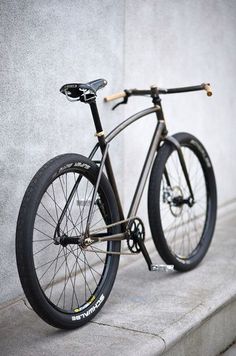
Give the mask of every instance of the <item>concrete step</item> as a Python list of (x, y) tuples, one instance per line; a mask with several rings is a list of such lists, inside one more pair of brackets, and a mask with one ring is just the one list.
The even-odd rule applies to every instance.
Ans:
[[(142, 256), (123, 256), (116, 282), (108, 301), (100, 313), (88, 324), (82, 328), (68, 332), (55, 329), (46, 324), (31, 310), (27, 308), (22, 300), (1, 309), (0, 314), (0, 355), (65, 355), (113, 355), (135, 355), (204, 356), (217, 355), (236, 339), (236, 219), (234, 215), (218, 222), (214, 238), (208, 254), (200, 265), (192, 271), (184, 274), (175, 272), (161, 273), (148, 271)], [(160, 259), (149, 241), (148, 246), (154, 263), (161, 263)]]
[(233, 343), (235, 344), (229, 346), (226, 351), (225, 351), (220, 355), (223, 356), (235, 356), (236, 354), (236, 343)]

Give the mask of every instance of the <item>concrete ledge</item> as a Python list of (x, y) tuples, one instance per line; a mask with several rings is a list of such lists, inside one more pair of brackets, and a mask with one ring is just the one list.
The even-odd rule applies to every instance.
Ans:
[[(210, 250), (202, 263), (193, 271), (186, 273), (171, 272), (166, 274), (148, 271), (145, 262), (141, 256), (130, 256), (122, 257), (121, 265), (113, 291), (108, 301), (100, 313), (85, 327), (69, 332), (60, 331), (51, 327), (38, 318), (34, 312), (26, 307), (22, 300), (4, 307), (0, 312), (0, 334), (1, 356), (42, 355), (72, 355), (76, 354), (91, 355), (131, 355), (206, 356), (217, 355), (236, 339), (236, 282), (235, 278), (236, 266), (235, 252), (236, 248), (236, 219), (231, 215), (219, 220), (216, 231)], [(161, 263), (160, 259), (149, 240), (148, 247), (154, 263)]]
[(225, 203), (219, 206), (218, 207), (218, 211), (217, 215), (218, 222), (220, 222), (224, 219), (227, 219), (235, 217), (236, 207), (236, 199), (231, 199), (233, 200), (228, 201)]
[(207, 303), (199, 305), (190, 313), (172, 325), (164, 332), (159, 335), (165, 340), (166, 346), (164, 356), (189, 355), (217, 355), (229, 345), (230, 345), (235, 338), (236, 334), (236, 289), (234, 285), (234, 288), (231, 288), (210, 299)]

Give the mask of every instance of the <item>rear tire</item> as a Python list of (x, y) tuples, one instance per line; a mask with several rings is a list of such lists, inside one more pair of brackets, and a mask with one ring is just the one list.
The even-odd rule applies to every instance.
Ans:
[[(178, 141), (181, 146), (189, 176), (195, 200), (195, 204), (191, 207), (182, 200), (189, 198), (189, 190), (186, 183), (175, 146), (171, 143), (167, 141), (162, 145), (155, 159), (150, 178), (148, 194), (148, 210), (150, 226), (155, 245), (162, 259), (168, 264), (173, 264), (176, 270), (181, 271), (187, 271), (192, 269), (203, 259), (210, 245), (214, 231), (216, 219), (217, 201), (216, 184), (212, 164), (205, 148), (197, 138), (187, 133), (179, 133), (173, 136)], [(169, 186), (164, 172), (165, 168), (168, 174), (171, 186)], [(183, 202), (178, 204), (178, 199)]]
[[(45, 321), (56, 328), (71, 329), (82, 326), (94, 317), (105, 303), (109, 295), (116, 277), (119, 261), (119, 255), (113, 255), (108, 252), (120, 252), (120, 241), (95, 243), (84, 249), (77, 244), (63, 245), (63, 239), (56, 245), (54, 239), (57, 224), (70, 194), (78, 178), (81, 177), (60, 225), (60, 234), (64, 236), (82, 236), (85, 226), (92, 194), (99, 170), (95, 163), (85, 157), (75, 154), (64, 154), (56, 157), (45, 164), (36, 174), (29, 185), (23, 199), (19, 214), (16, 233), (16, 257), (20, 280), (26, 296), (35, 312)], [(95, 230), (108, 224), (119, 220), (118, 210), (113, 191), (106, 177), (102, 175), (94, 208), (91, 229)], [(117, 226), (101, 231), (110, 234), (120, 233), (120, 228)], [(99, 250), (104, 250), (108, 253), (99, 253)]]

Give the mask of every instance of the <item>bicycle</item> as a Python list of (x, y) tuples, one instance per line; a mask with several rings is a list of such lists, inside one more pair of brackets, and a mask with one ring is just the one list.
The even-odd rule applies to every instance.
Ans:
[[(206, 254), (212, 239), (216, 220), (217, 200), (216, 184), (211, 160), (205, 148), (197, 138), (187, 133), (178, 133), (169, 137), (159, 95), (204, 90), (209, 97), (212, 93), (210, 84), (179, 88), (164, 89), (153, 86), (147, 90), (130, 89), (105, 98), (106, 102), (123, 98), (113, 109), (122, 104), (126, 104), (131, 96), (146, 96), (151, 98), (153, 106), (137, 113), (125, 120), (105, 136), (99, 115), (96, 102), (97, 91), (107, 84), (106, 80), (99, 79), (84, 84), (78, 83), (66, 84), (59, 90), (71, 101), (78, 101), (89, 104), (95, 125), (98, 142), (88, 157), (73, 153), (60, 155), (50, 160), (35, 174), (26, 191), (19, 212), (16, 234), (16, 259), (21, 283), (26, 296), (33, 309), (44, 321), (57, 328), (70, 329), (82, 326), (94, 317), (104, 305), (111, 291), (116, 275), (121, 254), (137, 254), (141, 252), (150, 271), (187, 271), (197, 266)], [(157, 123), (127, 217), (124, 215), (109, 154), (109, 145), (125, 128), (141, 118), (154, 113)], [(152, 237), (157, 250), (166, 264), (154, 265), (145, 246), (145, 232), (144, 225), (137, 212), (146, 182), (149, 175), (148, 200), (148, 209), (149, 221)], [(121, 240), (127, 240), (128, 252), (121, 251)], [(99, 150), (102, 156), (98, 161), (94, 158)]]

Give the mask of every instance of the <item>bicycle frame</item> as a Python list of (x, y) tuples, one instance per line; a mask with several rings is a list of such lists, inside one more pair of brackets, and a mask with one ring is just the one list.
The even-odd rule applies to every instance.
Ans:
[[(159, 105), (155, 105), (155, 106), (141, 111), (137, 114), (133, 115), (124, 121), (115, 128), (105, 137), (103, 131), (101, 135), (99, 131), (95, 134), (98, 136), (99, 142), (94, 148), (89, 156), (90, 159), (92, 159), (96, 152), (99, 147), (100, 147), (103, 156), (106, 148), (112, 140), (116, 137), (127, 127), (136, 121), (150, 114), (155, 113), (157, 118), (157, 123), (152, 139), (150, 146), (147, 153), (146, 157), (136, 188), (127, 217), (127, 220), (129, 220), (136, 215), (138, 209), (145, 185), (146, 181), (154, 160), (155, 154), (158, 148), (160, 143), (164, 138), (167, 134), (166, 127), (161, 107)], [(109, 155), (108, 153), (105, 160), (105, 164), (108, 178), (115, 194), (116, 199), (119, 203), (118, 206), (120, 215), (122, 222), (124, 219), (124, 215), (122, 207), (120, 203), (120, 197), (118, 192), (115, 177), (114, 179), (113, 169), (110, 162)], [(95, 122), (99, 120), (99, 117), (94, 116), (94, 120)], [(159, 113), (159, 112), (161, 112), (161, 119)]]
[[(87, 100), (82, 101), (89, 103), (95, 125), (98, 141), (88, 157), (92, 160), (99, 147), (102, 155), (101, 161), (95, 161), (96, 164), (100, 164), (98, 175), (89, 209), (84, 236), (67, 237), (68, 243), (80, 243), (86, 246), (94, 242), (102, 241), (123, 240), (128, 238), (128, 227), (127, 223), (136, 218), (136, 215), (148, 176), (154, 161), (155, 155), (159, 148), (161, 141), (165, 140), (174, 146), (177, 151), (189, 191), (189, 197), (185, 202), (191, 207), (194, 203), (194, 198), (192, 189), (181, 148), (177, 140), (173, 136), (168, 137), (161, 101), (159, 94), (163, 94), (201, 90), (207, 90), (207, 95), (211, 95), (211, 90), (209, 84), (203, 84), (199, 86), (171, 89), (162, 89), (155, 87), (151, 87), (151, 90), (139, 90), (135, 89), (118, 94), (116, 97), (125, 97), (123, 103), (127, 103), (129, 95), (147, 95), (151, 96), (154, 106), (141, 111), (133, 115), (124, 121), (115, 128), (106, 136), (105, 136), (100, 119), (96, 103), (96, 96), (93, 96)], [(125, 218), (118, 191), (108, 151), (110, 142), (116, 137), (127, 127), (136, 121), (152, 113), (156, 114), (157, 123), (136, 188), (127, 217)], [(93, 209), (104, 167), (105, 166), (108, 179), (114, 192), (118, 207), (120, 220), (94, 230), (90, 230)], [(57, 234), (60, 238), (60, 223), (61, 223), (75, 191), (82, 177), (79, 176), (73, 187), (69, 197), (59, 219), (55, 232), (54, 241), (57, 242)], [(137, 242), (150, 270), (155, 270), (158, 266), (153, 265), (142, 238)], [(120, 224), (121, 229), (121, 233), (110, 235), (101, 231)], [(167, 172), (165, 169), (164, 174), (168, 186), (171, 188), (171, 183)]]
[[(142, 196), (148, 176), (154, 161), (155, 155), (162, 140), (168, 140), (172, 145), (173, 143), (177, 150), (189, 190), (192, 201), (194, 200), (189, 178), (180, 146), (176, 140), (172, 137), (167, 137), (167, 131), (160, 98), (156, 88), (152, 88), (151, 90), (154, 106), (143, 110), (131, 116), (116, 127), (105, 137), (98, 111), (95, 98), (89, 103), (91, 109), (96, 131), (98, 142), (90, 153), (89, 158), (92, 160), (99, 147), (100, 148), (102, 155), (101, 161), (95, 161), (100, 166), (97, 180), (91, 201), (85, 231), (87, 238), (93, 241), (123, 240), (127, 238), (126, 233), (126, 223), (135, 218)], [(128, 213), (127, 218), (125, 219), (116, 182), (111, 163), (108, 150), (110, 142), (122, 132), (123, 130), (136, 121), (152, 113), (156, 114), (157, 123), (144, 163)], [(90, 235), (96, 231), (89, 231), (93, 208), (104, 166), (106, 167), (107, 176), (114, 192), (118, 207), (120, 219), (120, 221), (114, 223), (106, 226), (105, 228), (117, 225), (121, 225), (122, 233), (105, 237), (104, 234), (96, 234)], [(59, 235), (60, 225), (63, 218), (73, 196), (74, 192), (80, 181), (81, 177), (78, 178), (66, 203), (59, 220), (55, 233), (54, 239), (57, 240), (56, 234)], [(138, 95), (144, 95), (144, 91), (137, 91)], [(165, 172), (167, 182), (169, 182), (168, 172)], [(71, 240), (77, 239), (73, 237)], [(98, 230), (101, 231), (102, 227)]]
[[(139, 206), (147, 179), (153, 163), (155, 155), (162, 140), (166, 140), (176, 148), (190, 194), (188, 204), (191, 206), (194, 202), (194, 197), (190, 181), (181, 148), (178, 142), (172, 137), (167, 137), (167, 131), (159, 93), (167, 93), (167, 90), (161, 90), (156, 87), (151, 87), (151, 91), (136, 90), (136, 89), (131, 92), (135, 95), (143, 95), (150, 94), (154, 105), (153, 107), (143, 110), (133, 115), (114, 128), (105, 138), (95, 100), (89, 103), (91, 108), (96, 130), (96, 135), (98, 138), (98, 143), (90, 153), (89, 158), (93, 158), (98, 148), (100, 147), (102, 155), (102, 160), (103, 164), (100, 166), (99, 177), (92, 200), (93, 204), (94, 203), (101, 176), (101, 172), (105, 163), (107, 175), (114, 192), (118, 206), (121, 221), (115, 224), (122, 224), (123, 232), (125, 231), (125, 227), (124, 222), (127, 222), (135, 217)], [(151, 114), (156, 113), (157, 123), (152, 139), (136, 188), (131, 204), (126, 220), (124, 219), (124, 215), (113, 171), (108, 152), (107, 145), (128, 126), (147, 115)], [(91, 219), (92, 207), (91, 207), (87, 221), (88, 223), (86, 230), (88, 232)], [(171, 186), (167, 171), (165, 170), (165, 176), (169, 186)], [(198, 87), (191, 87), (191, 90), (203, 90)], [(125, 238), (124, 233), (123, 235), (116, 239), (121, 239)], [(182, 90), (186, 91), (190, 88), (182, 88)], [(106, 158), (103, 157), (106, 152)], [(110, 240), (115, 238), (111, 236)], [(123, 102), (127, 103), (127, 99)], [(128, 95), (132, 95), (129, 92)]]

